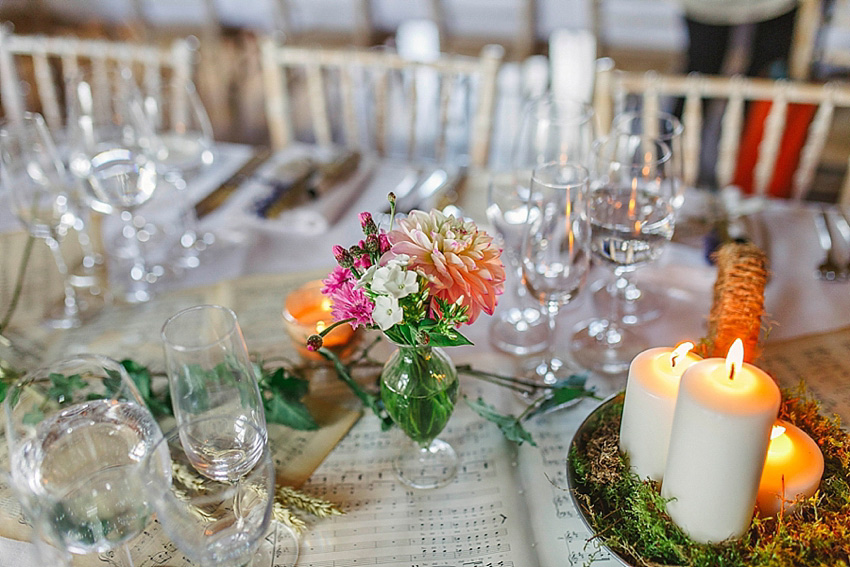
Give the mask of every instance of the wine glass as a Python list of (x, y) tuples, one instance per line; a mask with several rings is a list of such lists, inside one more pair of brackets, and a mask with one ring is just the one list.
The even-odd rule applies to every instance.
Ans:
[(535, 169), (532, 175), (527, 228), (522, 252), (522, 276), (530, 295), (539, 301), (548, 317), (549, 339), (547, 352), (542, 359), (530, 359), (527, 365), (531, 380), (547, 385), (552, 385), (567, 379), (579, 370), (567, 353), (556, 353), (554, 349), (556, 320), (559, 309), (574, 299), (584, 284), (590, 267), (590, 227), (587, 209), (588, 171), (580, 165), (572, 163), (549, 162)]
[[(263, 405), (255, 373), (235, 313), (226, 307), (214, 305), (200, 305), (180, 311), (166, 321), (161, 332), (174, 412), (177, 422), (181, 427), (182, 439), (187, 455), (197, 470), (209, 478), (220, 481), (235, 481), (251, 468), (263, 452), (267, 437)], [(234, 425), (229, 428), (209, 429), (215, 421), (198, 419), (213, 416), (227, 417)]]
[[(162, 528), (178, 548), (196, 564), (212, 567), (245, 567), (250, 565), (270, 526), (275, 492), (275, 471), (268, 444), (264, 442), (257, 457), (248, 458), (251, 442), (246, 440), (260, 438), (264, 433), (250, 423), (237, 426), (242, 432), (250, 432), (245, 437), (235, 436), (232, 448), (243, 456), (245, 466), (236, 467), (242, 471), (238, 477), (226, 480), (210, 478), (205, 470), (199, 468), (184, 440), (196, 431), (235, 431), (236, 425), (231, 416), (219, 416), (187, 419), (165, 435), (149, 456), (146, 463), (149, 496)], [(278, 540), (276, 548), (285, 550), (286, 557), (276, 557), (275, 565), (293, 566), (298, 557), (298, 543), (291, 531), (283, 527), (277, 534), (290, 537), (284, 546)], [(245, 442), (245, 446), (239, 447), (239, 439)]]
[(64, 174), (64, 169), (43, 118), (37, 114), (26, 113), (19, 118), (5, 123), (0, 128), (0, 178), (10, 195), (10, 201), (13, 212), (33, 236), (42, 239), (51, 250), (59, 273), (63, 280), (64, 296), (61, 306), (48, 312), (46, 321), (51, 327), (65, 329), (81, 326), (80, 308), (67, 265), (62, 255), (60, 243), (76, 220), (73, 210), (73, 191)]
[[(588, 210), (592, 228), (591, 248), (594, 258), (614, 268), (615, 276), (656, 259), (663, 251), (673, 234), (677, 183), (670, 173), (672, 154), (667, 144), (656, 139), (640, 136), (613, 134), (594, 143)], [(634, 356), (646, 348), (645, 340), (635, 332), (621, 325), (620, 302), (612, 301), (608, 315), (590, 320), (573, 335), (572, 346), (578, 362), (588, 368), (605, 373), (616, 374), (626, 370)]]
[[(522, 274), (518, 263), (520, 239), (509, 238), (504, 232), (512, 225), (525, 222), (529, 183), (534, 167), (554, 160), (563, 163), (568, 161), (585, 165), (593, 136), (592, 108), (583, 102), (547, 93), (531, 100), (525, 105), (512, 155), (512, 177), (504, 183), (493, 180), (488, 197), (488, 218), (505, 241), (505, 256), (515, 269), (518, 276)], [(490, 339), (498, 349), (515, 354), (533, 354), (546, 349), (548, 328), (547, 317), (538, 309), (521, 305), (527, 301), (525, 286), (515, 286), (519, 307), (503, 310), (500, 316), (492, 323)]]
[(165, 180), (175, 187), (180, 203), (179, 209), (180, 219), (176, 225), (180, 231), (175, 261), (181, 268), (194, 268), (200, 264), (199, 253), (215, 240), (211, 234), (198, 235), (198, 218), (187, 194), (187, 180), (214, 162), (214, 140), (211, 122), (192, 81), (185, 77), (175, 76), (169, 82), (164, 97), (146, 96), (144, 100), (145, 117), (154, 135), (150, 156), (155, 160), (158, 170)]
[(4, 404), (12, 484), (36, 533), (58, 551), (66, 565), (71, 565), (68, 553), (87, 554), (122, 548), (132, 566), (126, 542), (142, 531), (151, 516), (145, 493), (144, 460), (163, 435), (131, 379), (119, 363), (102, 356), (82, 354), (56, 362), (26, 374), (7, 393)]
[(490, 326), (490, 340), (495, 347), (502, 351), (517, 355), (535, 354), (546, 348), (548, 337), (548, 324), (538, 305), (532, 306), (529, 301), (527, 291), (521, 283), (522, 277), (522, 269), (520, 258), (523, 237), (526, 227), (528, 212), (528, 187), (517, 183), (513, 175), (491, 178), (488, 190), (488, 204), (486, 212), (489, 221), (502, 240), (503, 248), (502, 257), (511, 276), (507, 295), (514, 299), (515, 305), (501, 311), (500, 315), (494, 318)]
[[(612, 122), (611, 131), (615, 133), (650, 136), (664, 142), (669, 146), (672, 153), (669, 177), (677, 183), (673, 203), (675, 210), (679, 210), (684, 202), (684, 184), (681, 180), (683, 169), (682, 133), (683, 127), (679, 119), (671, 114), (660, 111), (628, 111), (618, 114)], [(611, 308), (611, 301), (618, 301), (621, 308), (621, 319), (623, 323), (631, 325), (650, 321), (660, 316), (665, 303), (660, 293), (646, 284), (639, 288), (630, 276), (634, 272), (626, 271), (616, 277), (593, 287), (593, 301), (599, 311), (607, 313)]]
[[(114, 271), (130, 278), (124, 282), (123, 299), (131, 304), (148, 301), (152, 296), (150, 285), (164, 274), (160, 267), (150, 265), (141, 244), (150, 237), (140, 231), (133, 212), (151, 198), (157, 186), (158, 178), (155, 163), (145, 154), (152, 142), (153, 133), (145, 129), (141, 96), (129, 68), (119, 68), (108, 74), (106, 86), (99, 84), (94, 77), (80, 75), (72, 79), (68, 92), (70, 163), (71, 171), (86, 182), (91, 194), (90, 206), (97, 211), (116, 214), (123, 224), (121, 234), (123, 238), (114, 246), (113, 255), (122, 267)], [(107, 89), (105, 95), (97, 89)]]

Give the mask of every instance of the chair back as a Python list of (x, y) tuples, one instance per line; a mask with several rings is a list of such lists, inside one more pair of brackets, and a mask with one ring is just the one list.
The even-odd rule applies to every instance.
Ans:
[[(444, 55), (434, 61), (409, 61), (388, 50), (332, 50), (285, 46), (270, 38), (264, 38), (261, 43), (266, 112), (272, 146), (278, 149), (297, 139), (324, 145), (336, 144), (385, 155), (398, 154), (398, 145), (403, 143), (405, 157), (412, 160), (425, 155), (440, 162), (445, 161), (450, 135), (460, 119), (466, 121), (460, 154), (467, 154), (470, 166), (484, 166), (488, 157), (497, 74), (503, 53), (501, 46), (485, 46), (479, 58)], [(420, 97), (433, 95), (434, 119), (427, 124), (436, 128), (423, 138)], [(464, 115), (459, 118), (453, 112), (458, 109)]]
[(91, 67), (94, 83), (105, 87), (94, 93), (95, 98), (108, 96), (108, 73), (110, 68), (125, 67), (132, 69), (145, 95), (160, 101), (165, 92), (164, 83), (167, 78), (191, 81), (192, 52), (187, 40), (175, 40), (167, 49), (116, 41), (33, 35), (17, 35), (0, 26), (0, 102), (6, 119), (14, 120), (27, 111), (37, 111), (42, 113), (51, 131), (59, 133), (65, 126), (65, 84), (85, 66)]
[[(799, 153), (789, 157), (798, 161), (791, 175), (791, 198), (802, 199), (809, 195), (835, 119), (850, 108), (850, 86), (836, 83), (821, 84), (797, 81), (692, 75), (667, 75), (654, 72), (632, 73), (615, 70), (611, 60), (598, 60), (594, 103), (601, 133), (609, 130), (612, 117), (634, 103), (648, 112), (660, 109), (667, 102), (683, 97), (683, 163), (685, 184), (692, 186), (707, 173), (713, 174), (717, 186), (724, 187), (733, 183), (740, 165), (744, 128), (749, 129), (747, 111), (760, 101), (769, 101), (752, 172), (752, 193), (766, 195), (777, 166), (786, 166), (783, 144), (793, 129), (802, 134)], [(716, 159), (705, 159), (712, 149), (704, 146), (704, 140), (710, 139), (703, 128), (706, 118), (714, 115), (703, 111), (710, 101), (719, 101), (718, 105), (709, 108), (720, 112)], [(850, 203), (850, 173), (845, 173), (836, 201), (845, 204)], [(791, 119), (800, 114), (795, 105), (807, 107), (812, 119), (795, 125)], [(847, 153), (842, 158), (846, 163)]]

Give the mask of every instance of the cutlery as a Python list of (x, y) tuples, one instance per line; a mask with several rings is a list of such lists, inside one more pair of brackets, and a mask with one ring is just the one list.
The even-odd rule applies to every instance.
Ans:
[(242, 184), (247, 179), (270, 157), (271, 153), (270, 148), (259, 148), (249, 160), (236, 172), (229, 178), (195, 205), (195, 212), (198, 219), (201, 219), (219, 208)]
[[(419, 173), (416, 177), (415, 184), (410, 188), (405, 190), (410, 174), (404, 178), (397, 188), (404, 192), (402, 194), (396, 193), (396, 213), (401, 213), (405, 214), (416, 208), (420, 202), (432, 194), (446, 181), (448, 174), (445, 169), (440, 168), (436, 168), (423, 173)], [(389, 207), (387, 207), (384, 212), (389, 213)]]
[(834, 259), (834, 248), (828, 225), (829, 220), (826, 211), (822, 209), (814, 218), (816, 230), (820, 244), (826, 255), (823, 261), (817, 266), (816, 275), (819, 279), (827, 281), (834, 281), (842, 279), (842, 268)]

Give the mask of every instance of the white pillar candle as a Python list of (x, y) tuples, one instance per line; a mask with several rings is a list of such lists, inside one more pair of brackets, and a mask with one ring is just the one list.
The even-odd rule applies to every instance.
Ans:
[(697, 542), (717, 542), (741, 536), (748, 528), (751, 521), (772, 427), (776, 419), (780, 402), (780, 391), (769, 375), (749, 364), (742, 364), (743, 349), (739, 339), (732, 346), (726, 359), (712, 358), (690, 365), (681, 378), (661, 493), (668, 500), (667, 510), (673, 521)]
[(636, 356), (630, 365), (620, 428), (620, 451), (628, 455), (631, 469), (640, 477), (660, 481), (663, 476), (680, 379), (685, 370), (702, 358), (688, 351), (695, 346), (691, 343), (685, 343), (675, 349), (660, 347), (647, 350)]
[(773, 516), (783, 509), (786, 513), (793, 509), (793, 503), (799, 497), (808, 497), (813, 495), (817, 489), (824, 471), (824, 458), (816, 442), (799, 428), (785, 421), (777, 421), (773, 428), (758, 491), (757, 502), (760, 516)]

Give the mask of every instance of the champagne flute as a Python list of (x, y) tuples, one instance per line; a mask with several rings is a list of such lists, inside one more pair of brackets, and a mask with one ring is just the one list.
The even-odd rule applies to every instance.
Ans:
[(7, 441), (9, 446), (12, 484), (37, 534), (58, 551), (66, 565), (71, 565), (68, 553), (87, 554), (121, 548), (132, 565), (126, 542), (140, 533), (149, 520), (150, 512), (144, 488), (143, 461), (163, 435), (130, 377), (119, 363), (102, 356), (83, 354), (59, 361), (28, 373), (10, 388), (4, 402)]
[(545, 385), (553, 385), (568, 378), (579, 370), (567, 353), (556, 354), (554, 346), (557, 314), (560, 308), (573, 300), (584, 284), (590, 267), (590, 227), (587, 211), (587, 195), (588, 171), (580, 165), (571, 163), (550, 162), (535, 169), (531, 178), (528, 220), (522, 255), (522, 276), (530, 294), (538, 300), (548, 317), (549, 333), (548, 349), (542, 359), (531, 359), (528, 363), (529, 379)]
[[(591, 106), (577, 100), (560, 97), (548, 93), (530, 100), (525, 106), (512, 156), (512, 178), (506, 184), (494, 181), (490, 187), (487, 210), (490, 221), (505, 240), (505, 255), (510, 263), (517, 258), (514, 264), (518, 277), (522, 275), (518, 260), (520, 242), (502, 233), (517, 222), (525, 223), (527, 210), (528, 186), (534, 168), (547, 162), (556, 161), (563, 163), (568, 161), (585, 165), (593, 135), (592, 121), (593, 113)], [(546, 349), (548, 328), (547, 317), (540, 309), (522, 305), (527, 301), (525, 286), (516, 286), (518, 307), (502, 311), (491, 327), (491, 342), (501, 350), (519, 355), (536, 353)]]
[[(163, 269), (149, 264), (141, 244), (149, 235), (140, 233), (133, 212), (151, 198), (157, 186), (158, 178), (155, 163), (147, 157), (145, 149), (151, 146), (152, 133), (144, 128), (141, 96), (129, 68), (118, 68), (108, 75), (107, 85), (100, 85), (95, 79), (84, 76), (74, 77), (68, 90), (69, 116), (70, 163), (72, 172), (87, 183), (92, 194), (91, 207), (100, 212), (116, 213), (123, 224), (121, 234), (123, 238), (113, 251), (114, 257), (128, 264), (123, 275), (128, 277), (122, 297), (129, 303), (147, 302), (152, 296), (150, 285), (162, 275)], [(107, 88), (106, 97), (96, 88)]]
[[(267, 440), (265, 417), (256, 376), (235, 313), (226, 307), (214, 305), (200, 305), (180, 311), (166, 321), (161, 332), (175, 418), (181, 427), (181, 438), (187, 455), (194, 467), (206, 477), (219, 481), (235, 481), (251, 468), (261, 456)], [(215, 421), (198, 419), (213, 416), (227, 417), (233, 425), (228, 428), (212, 427)]]
[[(618, 114), (613, 120), (611, 128), (612, 133), (649, 136), (664, 142), (669, 146), (672, 153), (669, 177), (676, 183), (675, 196), (673, 204), (677, 212), (684, 203), (684, 183), (682, 183), (683, 165), (682, 135), (683, 127), (679, 119), (668, 113), (660, 111), (649, 112), (645, 109), (641, 111), (629, 111)], [(658, 291), (645, 284), (640, 288), (630, 277), (634, 272), (626, 271), (608, 281), (594, 286), (592, 295), (595, 307), (602, 312), (610, 312), (612, 301), (618, 301), (621, 308), (621, 319), (623, 323), (631, 325), (650, 321), (660, 316), (665, 304), (664, 299)]]
[[(614, 268), (615, 276), (656, 259), (662, 253), (673, 234), (675, 215), (676, 180), (670, 177), (672, 154), (668, 145), (654, 138), (616, 134), (595, 142), (588, 205), (592, 228), (591, 250), (595, 258)], [(609, 314), (586, 322), (573, 336), (572, 346), (578, 361), (586, 367), (603, 373), (616, 374), (626, 370), (634, 356), (647, 347), (644, 338), (622, 325), (619, 302), (612, 300)]]
[(48, 311), (46, 323), (52, 327), (64, 329), (81, 326), (80, 308), (67, 265), (62, 255), (60, 243), (76, 220), (73, 208), (73, 188), (68, 183), (64, 175), (64, 169), (43, 118), (37, 114), (26, 113), (18, 119), (11, 120), (0, 127), (0, 179), (11, 197), (10, 202), (14, 213), (32, 235), (43, 240), (51, 250), (59, 274), (63, 280), (64, 296), (60, 309)]
[[(187, 555), (193, 563), (210, 567), (246, 567), (254, 563), (254, 555), (260, 547), (270, 526), (275, 490), (275, 471), (268, 444), (264, 442), (257, 458), (247, 459), (240, 475), (235, 482), (209, 478), (203, 470), (197, 469), (191, 453), (187, 452), (184, 439), (198, 430), (228, 430), (235, 426), (231, 416), (218, 416), (188, 419), (166, 434), (146, 461), (146, 476), (152, 505), (165, 532), (179, 549)], [(276, 545), (285, 555), (275, 557), (274, 564), (293, 567), (298, 555), (298, 543), (292, 531), (280, 525)], [(263, 434), (253, 424), (245, 424), (243, 430), (252, 432), (246, 438), (258, 438)], [(283, 545), (283, 537), (289, 540)]]

